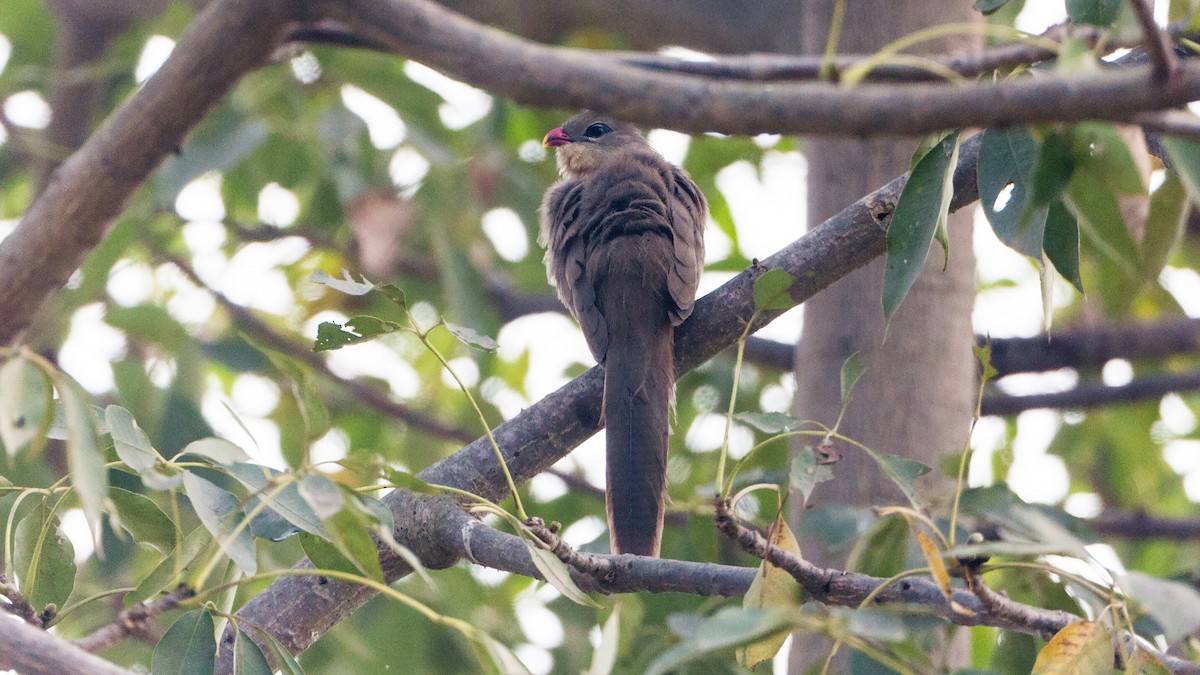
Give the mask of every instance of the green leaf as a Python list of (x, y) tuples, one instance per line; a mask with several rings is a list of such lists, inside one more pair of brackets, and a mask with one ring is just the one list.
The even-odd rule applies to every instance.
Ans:
[(1045, 224), (1045, 232), (1043, 242), (1044, 252), (1059, 274), (1076, 288), (1080, 293), (1084, 292), (1080, 271), (1080, 238), (1077, 220), (1061, 201), (1055, 201), (1049, 206)]
[(1151, 197), (1148, 217), (1139, 252), (1139, 267), (1143, 288), (1154, 283), (1181, 242), (1186, 230), (1188, 211), (1187, 193), (1178, 175), (1172, 172), (1168, 172), (1164, 181)]
[(395, 469), (389, 467), (386, 472), (386, 477), (388, 481), (398, 488), (419, 494), (437, 494), (440, 492), (429, 483), (413, 474)]
[(553, 553), (534, 544), (527, 539), (523, 539), (534, 565), (549, 584), (571, 601), (581, 605), (596, 607), (601, 606), (579, 588), (571, 578), (569, 570), (565, 564)]
[(798, 451), (791, 461), (789, 475), (789, 485), (800, 492), (805, 503), (817, 484), (828, 481), (834, 477), (830, 466), (818, 463), (815, 452), (811, 446), (806, 446)]
[(402, 309), (407, 309), (407, 303), (405, 294), (403, 290), (393, 284), (383, 284), (375, 287), (375, 290), (381, 293), (395, 304)]
[(856, 351), (847, 358), (842, 366), (840, 375), (841, 395), (841, 404), (844, 409), (850, 401), (853, 390), (865, 371), (865, 367), (862, 362), (861, 351)]
[(271, 653), (271, 660), (282, 675), (304, 675), (304, 671), (291, 653), (269, 633), (261, 630), (259, 634), (267, 644), (268, 648)]
[(159, 506), (146, 496), (111, 486), (109, 496), (114, 506), (111, 518), (114, 528), (121, 527), (129, 531), (136, 542), (151, 544), (163, 552), (171, 551), (175, 544), (175, 525)]
[(207, 458), (219, 464), (228, 466), (238, 463), (251, 461), (249, 456), (238, 446), (226, 440), (214, 437), (198, 439), (190, 443), (183, 449), (183, 454), (192, 454)]
[[(1046, 217), (1046, 206), (1031, 204), (1033, 176), (1038, 154), (1038, 143), (1026, 127), (1010, 127), (1001, 129), (988, 129), (984, 133), (977, 165), (977, 177), (981, 206), (997, 238), (1011, 248), (1027, 256), (1037, 259), (1041, 258)], [(997, 199), (1008, 189), (1007, 200), (1000, 209), (996, 209)]]
[(975, 357), (981, 364), (981, 376), (984, 381), (990, 380), (999, 373), (992, 363), (992, 346), (990, 338), (982, 345), (973, 346), (972, 350)]
[(1200, 142), (1189, 139), (1163, 135), (1161, 141), (1169, 156), (1171, 169), (1181, 177), (1185, 188), (1194, 205), (1200, 206)]
[(306, 533), (301, 533), (301, 544), (309, 558), (320, 567), (340, 570), (352, 574), (359, 574), (382, 583), (383, 577), (376, 543), (370, 535), (368, 519), (356, 506), (348, 504), (323, 522), (331, 541), (326, 542)]
[(789, 291), (795, 282), (795, 277), (786, 271), (778, 268), (774, 268), (766, 271), (755, 280), (753, 290), (755, 311), (762, 311), (780, 309), (790, 309), (795, 303), (790, 299)]
[(1078, 163), (1095, 167), (1098, 173), (1104, 176), (1104, 182), (1112, 191), (1127, 195), (1145, 195), (1147, 190), (1142, 174), (1125, 140), (1114, 125), (1110, 124), (1084, 122), (1073, 127), (1071, 134), (1073, 153)]
[(105, 410), (105, 419), (114, 443), (117, 455), (128, 466), (139, 474), (157, 464), (161, 458), (152, 446), (147, 435), (140, 427), (129, 410), (116, 405), (109, 405)]
[(312, 474), (303, 477), (298, 486), (298, 493), (319, 519), (324, 520), (332, 517), (345, 507), (345, 500), (339, 486), (326, 476), (318, 474)]
[(989, 15), (997, 11), (1010, 1), (1008, 0), (975, 0), (973, 8), (985, 15)]
[(1104, 184), (1104, 176), (1098, 167), (1092, 164), (1081, 163), (1077, 166), (1067, 187), (1067, 201), (1078, 218), (1080, 230), (1103, 257), (1115, 265), (1115, 269), (1131, 281), (1136, 280), (1138, 263), (1136, 247), (1127, 227), (1115, 194), (1110, 190), (1096, 187)]
[(63, 404), (63, 411), (68, 434), (67, 443), (68, 462), (72, 484), (79, 498), (90, 530), (94, 537), (98, 537), (108, 489), (107, 471), (103, 454), (98, 442), (98, 423), (94, 409), (88, 401), (86, 395), (78, 385), (63, 374), (54, 379)]
[(192, 570), (193, 566), (198, 562), (198, 558), (213, 539), (205, 527), (199, 525), (185, 537), (179, 546), (175, 548), (140, 582), (135, 590), (126, 596), (125, 602), (127, 606), (135, 602), (144, 601), (151, 598)]
[(401, 330), (401, 326), (396, 323), (369, 316), (356, 316), (342, 325), (332, 322), (324, 322), (318, 325), (318, 331), (313, 350), (318, 352), (338, 349), (342, 347), (371, 340), (379, 336)]
[(1158, 578), (1138, 572), (1129, 572), (1121, 577), (1119, 585), (1147, 612), (1156, 620), (1169, 644), (1173, 645), (1200, 629), (1200, 592), (1188, 584)]
[(1050, 130), (1043, 137), (1039, 145), (1032, 173), (1029, 198), (1030, 207), (1048, 206), (1061, 197), (1075, 170), (1075, 159), (1070, 139), (1065, 133)]
[(212, 615), (207, 610), (199, 609), (187, 612), (172, 624), (153, 651), (151, 675), (212, 675), (215, 665), (216, 645)]
[(60, 521), (43, 502), (33, 511), (24, 517), (16, 527), (13, 543), (13, 556), (20, 589), (35, 610), (40, 611), (51, 603), (61, 609), (72, 592), (76, 571), (73, 547), (69, 540), (59, 534)]
[(267, 500), (267, 506), (297, 528), (321, 537), (328, 537), (321, 520), (299, 491), (298, 481), (291, 480), (281, 489), (277, 488), (280, 482), (288, 479), (286, 474), (261, 465), (249, 463), (237, 463), (229, 467), (229, 473), (260, 498)]
[(920, 462), (896, 455), (866, 449), (866, 451), (876, 462), (893, 483), (897, 485), (913, 506), (919, 509), (923, 507), (923, 501), (916, 492), (914, 481), (918, 478), (930, 472), (932, 468)]
[(1069, 17), (1074, 24), (1089, 24), (1102, 27), (1107, 27), (1115, 21), (1119, 13), (1122, 0), (1066, 0), (1066, 9)]
[(896, 206), (887, 234), (887, 252), (882, 300), (885, 319), (891, 319), (924, 267), (929, 248), (939, 224), (947, 218), (950, 200), (953, 193), (953, 174), (957, 163), (959, 132), (950, 134), (922, 158), (912, 171)]
[(661, 675), (675, 669), (684, 664), (720, 651), (749, 644), (792, 628), (791, 612), (771, 609), (745, 609), (729, 607), (721, 610), (704, 621), (692, 636), (660, 655), (648, 668), (646, 675)]
[(361, 574), (355, 565), (330, 542), (305, 532), (301, 532), (299, 539), (302, 548), (306, 556), (318, 570), (331, 570), (354, 575)]
[(748, 424), (768, 434), (776, 434), (794, 427), (799, 424), (799, 420), (787, 413), (775, 412), (744, 412), (733, 415), (735, 419)]
[(313, 440), (324, 435), (330, 428), (329, 413), (315, 383), (311, 368), (300, 361), (261, 342), (254, 336), (241, 332), (241, 337), (267, 357), (269, 361), (295, 383), (292, 392), (304, 421), (306, 439)]
[(374, 289), (375, 285), (368, 281), (363, 276), (361, 282), (353, 279), (348, 270), (343, 269), (341, 279), (335, 278), (320, 270), (314, 271), (310, 277), (310, 281), (327, 286), (346, 294), (356, 296), (364, 295)]
[(0, 439), (10, 456), (14, 456), (28, 445), (34, 451), (40, 449), (52, 421), (53, 397), (49, 379), (43, 371), (25, 358), (18, 357), (9, 360), (0, 367)]
[(485, 667), (490, 667), (489, 672), (499, 675), (530, 675), (530, 671), (523, 664), (505, 645), (485, 633), (478, 633), (477, 642), (472, 644), (481, 648), (475, 651)]
[(242, 526), (245, 516), (238, 500), (234, 495), (220, 488), (211, 482), (191, 472), (185, 472), (183, 480), (184, 488), (201, 522), (217, 541), (223, 551), (248, 575), (255, 575), (257, 568), (255, 544), (248, 525)]
[(620, 619), (622, 603), (619, 598), (613, 605), (612, 612), (601, 628), (600, 639), (588, 668), (582, 675), (610, 675), (616, 663), (620, 644)]
[(456, 339), (464, 344), (489, 352), (493, 352), (499, 349), (499, 345), (493, 338), (479, 333), (473, 329), (468, 327), (455, 324), (448, 322), (443, 323), (449, 331)]
[(270, 666), (258, 645), (239, 627), (234, 634), (233, 663), (233, 675), (271, 675), (274, 671)]

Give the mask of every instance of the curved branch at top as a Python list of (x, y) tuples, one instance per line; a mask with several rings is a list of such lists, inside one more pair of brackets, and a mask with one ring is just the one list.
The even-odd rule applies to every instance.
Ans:
[(326, 9), (365, 38), (478, 87), (527, 105), (598, 109), (633, 122), (692, 132), (717, 131), (730, 134), (789, 133), (869, 136), (913, 135), (964, 127), (1090, 120), (1131, 121), (1138, 113), (1178, 106), (1200, 97), (1200, 64), (1181, 63), (1168, 81), (1155, 81), (1148, 66), (1113, 69), (1095, 73), (1028, 76), (996, 84), (870, 84), (852, 88), (816, 83), (761, 84), (737, 81), (719, 81), (671, 73), (653, 72), (595, 57), (594, 51), (541, 46), (479, 24), (426, 0), (351, 0)]

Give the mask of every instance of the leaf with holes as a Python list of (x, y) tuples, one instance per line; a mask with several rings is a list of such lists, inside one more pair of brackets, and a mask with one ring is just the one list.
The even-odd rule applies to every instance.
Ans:
[(323, 322), (318, 327), (317, 337), (314, 343), (313, 350), (318, 352), (339, 349), (343, 347), (368, 341), (383, 335), (395, 332), (402, 328), (399, 324), (374, 317), (365, 315), (355, 317), (347, 321), (343, 326), (333, 322)]
[(0, 439), (10, 456), (14, 456), (27, 446), (36, 451), (43, 444), (53, 418), (53, 397), (49, 377), (33, 363), (24, 358), (18, 357), (7, 361), (0, 368)]
[(1027, 256), (1040, 259), (1048, 205), (1034, 205), (1030, 200), (1034, 169), (1037, 160), (1038, 143), (1026, 127), (1010, 127), (1003, 129), (989, 129), (983, 134), (977, 166), (977, 175), (980, 203), (987, 219), (998, 239), (1011, 248)]
[(468, 346), (473, 347), (489, 352), (493, 352), (499, 349), (499, 345), (493, 338), (481, 334), (469, 327), (456, 324), (449, 322), (443, 322), (447, 329), (458, 341)]
[(815, 452), (811, 446), (806, 446), (797, 452), (790, 465), (789, 480), (790, 486), (800, 492), (805, 503), (817, 484), (830, 480), (834, 477), (830, 466), (818, 463)]
[(312, 273), (309, 278), (312, 282), (327, 286), (343, 293), (356, 296), (365, 295), (376, 287), (363, 276), (361, 281), (354, 280), (348, 270), (342, 269), (342, 278), (335, 278), (323, 271), (319, 270)]

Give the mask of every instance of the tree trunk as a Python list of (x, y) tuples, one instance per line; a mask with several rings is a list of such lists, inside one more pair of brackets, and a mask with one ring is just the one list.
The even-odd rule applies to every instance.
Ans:
[[(971, 230), (972, 210), (967, 208), (950, 219), (950, 263), (943, 272), (940, 246), (935, 243), (926, 268), (888, 327), (885, 340), (881, 300), (884, 260), (879, 260), (847, 277), (804, 304), (804, 327), (796, 357), (796, 408), (799, 418), (834, 424), (840, 408), (839, 368), (853, 352), (861, 350), (866, 369), (840, 427), (842, 433), (880, 451), (902, 455), (936, 467), (939, 458), (960, 450), (972, 414), (975, 373), (972, 352), (971, 312), (974, 298), (974, 261)], [(809, 223), (815, 225), (907, 169), (917, 140), (810, 139), (807, 144)], [(929, 25), (979, 20), (969, 3), (948, 0), (856, 1), (848, 4), (839, 52), (873, 53), (891, 41)], [(851, 448), (843, 448), (831, 481), (818, 486), (809, 505), (845, 505), (855, 507), (901, 503), (901, 494), (868, 456)], [(835, 0), (805, 2), (803, 50), (808, 53), (823, 52)], [(797, 635), (790, 658), (791, 672), (800, 673), (824, 660), (831, 646), (827, 639)], [(804, 533), (799, 500), (794, 500), (793, 522), (798, 526), (806, 558), (839, 567), (846, 561), (832, 558)], [(976, 37), (968, 36), (953, 41), (922, 45), (926, 50), (969, 49), (977, 44)], [(951, 481), (923, 484), (939, 495), (950, 495)]]

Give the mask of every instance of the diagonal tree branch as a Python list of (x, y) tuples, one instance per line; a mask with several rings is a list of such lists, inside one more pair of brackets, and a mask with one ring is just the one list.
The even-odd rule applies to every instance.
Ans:
[(181, 145), (186, 134), (226, 93), (241, 76), (261, 65), (289, 28), (293, 3), (280, 0), (221, 0), (213, 3), (198, 17), (165, 64), (130, 101), (109, 118), (81, 149), (55, 170), (46, 187), (24, 215), (18, 227), (0, 243), (0, 317), (0, 344), (9, 343), (27, 326), (34, 312), (50, 294), (58, 291), (92, 248), (103, 238), (112, 219), (120, 213), (126, 201), (167, 154)]
[(63, 673), (83, 675), (132, 675), (132, 671), (117, 666), (41, 629), (21, 621), (14, 621), (0, 613), (0, 621), (5, 626), (0, 632), (0, 670), (12, 670), (25, 675), (57, 675)]

